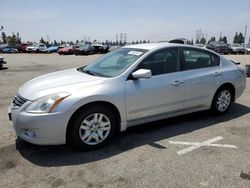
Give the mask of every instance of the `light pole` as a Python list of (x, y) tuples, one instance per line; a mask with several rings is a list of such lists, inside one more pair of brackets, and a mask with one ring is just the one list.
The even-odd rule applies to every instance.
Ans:
[(246, 37), (247, 29), (247, 24), (245, 27), (244, 40), (244, 44), (243, 44), (245, 48)]

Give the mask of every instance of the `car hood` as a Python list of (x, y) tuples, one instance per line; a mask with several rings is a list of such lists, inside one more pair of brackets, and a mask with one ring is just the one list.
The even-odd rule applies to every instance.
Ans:
[(22, 86), (18, 89), (18, 94), (25, 98), (29, 100), (35, 100), (41, 97), (52, 94), (60, 92), (67, 92), (71, 93), (81, 88), (88, 87), (104, 83), (107, 79), (108, 78), (93, 76), (85, 73), (79, 72), (76, 68), (74, 69), (70, 69), (56, 72), (44, 75), (33, 79), (27, 82)]
[(58, 49), (58, 46), (52, 46), (47, 49), (49, 50), (53, 50)]
[(36, 46), (28, 46), (27, 49), (36, 49), (38, 47)]
[(232, 49), (237, 50), (244, 50), (244, 48), (242, 47), (232, 47)]

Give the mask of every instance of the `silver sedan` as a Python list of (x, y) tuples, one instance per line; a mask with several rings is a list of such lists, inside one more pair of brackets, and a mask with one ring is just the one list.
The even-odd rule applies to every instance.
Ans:
[(126, 46), (103, 56), (87, 66), (83, 67), (60, 71), (42, 76), (29, 81), (19, 89), (9, 108), (9, 117), (13, 122), (13, 126), (17, 136), (31, 143), (42, 145), (53, 145), (69, 143), (76, 147), (84, 149), (93, 149), (109, 143), (117, 131), (125, 131), (127, 127), (193, 112), (210, 109), (217, 114), (223, 114), (227, 112), (232, 104), (244, 91), (246, 81), (244, 71), (236, 65), (218, 54), (208, 50), (181, 44), (159, 43)]

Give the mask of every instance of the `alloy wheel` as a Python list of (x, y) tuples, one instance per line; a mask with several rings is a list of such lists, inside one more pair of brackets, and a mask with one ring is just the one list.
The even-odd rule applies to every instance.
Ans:
[(109, 118), (105, 115), (101, 113), (93, 113), (84, 119), (81, 124), (79, 130), (79, 135), (81, 139), (85, 144), (90, 145), (96, 145), (104, 141), (108, 136), (110, 132), (111, 128), (111, 123)]
[(231, 95), (230, 91), (226, 90), (222, 90), (219, 94), (216, 102), (216, 109), (217, 107), (218, 111), (223, 112), (227, 110), (230, 105), (231, 101)]

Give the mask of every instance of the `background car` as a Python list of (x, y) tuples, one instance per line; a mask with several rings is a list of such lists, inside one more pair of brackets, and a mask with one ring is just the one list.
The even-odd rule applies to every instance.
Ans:
[(33, 44), (32, 46), (28, 46), (26, 49), (27, 52), (33, 52), (40, 53), (38, 52), (43, 53), (49, 52), (48, 51), (48, 50), (45, 44)]
[(55, 45), (57, 46), (51, 46), (47, 48), (48, 52), (51, 53), (56, 53), (58, 51), (59, 47), (60, 46)]
[(26, 51), (27, 46), (28, 48), (28, 44), (26, 43), (21, 43), (23, 44), (18, 44), (17, 47), (18, 51), (22, 53), (25, 53)]
[(18, 50), (16, 48), (10, 47), (6, 47), (2, 49), (2, 52), (5, 53), (18, 53)]
[(197, 43), (197, 44), (194, 45), (194, 46), (202, 48), (205, 48), (205, 45)]
[(245, 52), (245, 50), (243, 46), (239, 44), (235, 43), (231, 44), (229, 44), (229, 50), (231, 54), (244, 54)]
[(92, 45), (94, 48), (96, 53), (107, 53), (108, 52), (110, 47), (109, 46), (109, 45), (99, 43), (96, 41), (95, 40), (92, 44)]
[(13, 122), (14, 129), (18, 137), (31, 143), (43, 145), (67, 144), (84, 149), (94, 149), (109, 143), (118, 131), (125, 131), (128, 127), (140, 124), (198, 111), (209, 109), (218, 115), (225, 114), (236, 99), (241, 96), (245, 88), (246, 79), (244, 70), (222, 56), (209, 50), (199, 48), (188, 45), (165, 43), (152, 43), (127, 46), (109, 53), (99, 58), (92, 63), (85, 66), (47, 74), (29, 81), (20, 87), (9, 108), (9, 116)]
[(83, 43), (79, 44), (75, 46), (75, 50), (74, 51), (75, 55), (87, 55), (94, 54), (95, 52), (95, 48), (90, 44), (86, 43)]
[(250, 44), (246, 44), (245, 47), (245, 52), (246, 54), (250, 54)]
[(206, 47), (206, 48), (214, 51), (221, 54), (227, 54), (229, 53), (229, 49), (227, 45), (222, 41), (211, 41)]
[(3, 48), (9, 47), (8, 46), (8, 44), (0, 44), (0, 52), (3, 52)]
[(69, 55), (74, 54), (75, 50), (73, 46), (68, 46), (63, 48), (62, 48), (58, 50), (58, 54), (61, 55)]

